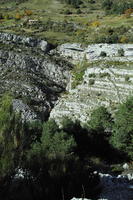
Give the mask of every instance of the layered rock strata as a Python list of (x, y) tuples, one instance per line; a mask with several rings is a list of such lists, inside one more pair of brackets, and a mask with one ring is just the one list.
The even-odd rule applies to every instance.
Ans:
[(73, 43), (75, 44), (65, 43), (67, 44), (62, 44), (62, 45), (58, 47), (56, 51), (61, 55), (68, 58), (72, 61), (80, 61), (84, 59), (89, 60), (87, 61), (102, 60), (113, 60), (111, 59), (118, 61), (133, 61), (133, 44), (97, 44), (85, 46), (81, 45), (83, 44)]
[(90, 115), (93, 110), (100, 106), (104, 106), (111, 110), (116, 110), (117, 104), (123, 102), (127, 98), (133, 94), (133, 63), (120, 63), (112, 63), (114, 64), (108, 63), (100, 62), (92, 65), (89, 65), (84, 73), (83, 79), (81, 83), (74, 88), (72, 88), (73, 80), (75, 78), (71, 77), (71, 78), (67, 88), (68, 92), (61, 97), (56, 104), (50, 115), (50, 117), (55, 119), (58, 122), (62, 120), (62, 117), (67, 117), (73, 120), (77, 119), (84, 123), (89, 120)]

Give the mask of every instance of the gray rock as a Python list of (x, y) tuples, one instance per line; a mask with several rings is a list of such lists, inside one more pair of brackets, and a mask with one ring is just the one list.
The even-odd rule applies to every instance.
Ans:
[(40, 48), (43, 52), (47, 52), (48, 50), (48, 43), (45, 41), (43, 39), (40, 43)]
[(125, 170), (129, 169), (129, 166), (126, 162), (123, 166), (124, 171)]
[(20, 45), (24, 45), (25, 47), (29, 47), (34, 48), (35, 52), (36, 51), (39, 49), (43, 51), (45, 53), (47, 53), (50, 49), (50, 45), (46, 42), (48, 41), (38, 39), (31, 37), (22, 36), (9, 33), (4, 33), (0, 32), (0, 42), (6, 44), (16, 44), (17, 46)]
[(18, 113), (20, 113), (23, 120), (26, 121), (33, 121), (38, 119), (37, 115), (34, 113), (35, 112), (31, 110), (29, 106), (23, 103), (22, 100), (18, 99), (13, 99), (13, 110), (17, 112)]
[[(73, 43), (75, 44), (65, 43), (67, 44), (62, 44), (62, 45), (58, 47), (56, 51), (63, 56), (67, 58), (71, 58), (72, 61), (80, 61), (84, 59), (89, 60), (87, 61), (102, 60), (113, 60), (111, 59), (118, 61), (133, 61), (133, 44), (98, 44), (88, 45), (88, 47), (82, 47), (82, 45), (81, 44)], [(119, 50), (122, 49), (124, 53), (124, 56), (120, 55), (119, 54)], [(105, 58), (101, 56), (101, 52), (105, 52), (106, 54)]]
[[(54, 105), (57, 100), (60, 93), (65, 90), (70, 74), (69, 70), (71, 69), (72, 65), (66, 61), (65, 61), (59, 57), (55, 56), (42, 55), (40, 56), (35, 51), (32, 55), (28, 47), (26, 51), (23, 51), (23, 46), (20, 44), (19, 48), (22, 52), (15, 50), (8, 50), (6, 47), (0, 50), (0, 85), (1, 83), (0, 92), (1, 95), (7, 91), (11, 93), (18, 99), (22, 99), (22, 102), (15, 102), (15, 105), (20, 112), (22, 107), (23, 112), (23, 117), (30, 120), (36, 118), (35, 113), (37, 113), (37, 118), (44, 120), (48, 118), (50, 112)], [(19, 36), (7, 34), (3, 36), (6, 37), (6, 41), (8, 40), (12, 42), (14, 41), (18, 41), (29, 44), (34, 46), (35, 44), (34, 40), (31, 40), (31, 38), (23, 38), (23, 39)], [(44, 42), (42, 42), (44, 52), (45, 51), (44, 47), (48, 45)], [(29, 108), (22, 104), (23, 103), (29, 106)]]
[[(105, 62), (99, 62), (98, 65), (94, 63), (91, 67), (91, 65), (86, 69), (84, 73), (83, 80), (74, 88), (72, 87), (74, 80), (72, 76), (70, 77), (69, 82), (67, 86), (68, 94), (64, 94), (59, 100), (50, 114), (50, 117), (55, 119), (60, 126), (61, 126), (61, 122), (63, 117), (67, 117), (73, 120), (74, 121), (79, 119), (81, 123), (85, 123), (89, 120), (91, 112), (95, 109), (100, 106), (104, 106), (111, 110), (113, 106), (124, 101), (125, 101), (128, 96), (133, 95), (133, 82), (132, 73), (133, 75), (132, 63), (127, 62), (127, 65), (124, 61), (124, 68), (116, 65), (111, 64), (110, 66), (106, 66)], [(124, 79), (129, 76), (129, 82), (128, 82)], [(90, 81), (90, 80), (94, 80), (94, 82), (91, 86)]]

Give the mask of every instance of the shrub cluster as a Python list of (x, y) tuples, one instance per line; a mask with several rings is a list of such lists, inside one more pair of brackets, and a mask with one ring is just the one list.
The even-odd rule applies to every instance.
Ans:
[[(80, 197), (94, 198), (97, 193), (96, 187), (99, 182), (98, 177), (92, 173), (93, 168), (97, 161), (93, 159), (94, 163), (89, 162), (91, 157), (98, 157), (110, 162), (114, 160), (118, 162), (121, 156), (126, 156), (133, 160), (133, 97), (129, 98), (126, 102), (120, 104), (113, 118), (111, 114), (104, 106), (102, 106), (96, 109), (91, 113), (89, 121), (82, 127), (78, 121), (74, 122), (67, 118), (64, 118), (62, 122), (62, 128), (59, 128), (53, 119), (46, 122), (34, 122), (27, 123), (22, 121), (20, 113), (14, 113), (12, 106), (12, 97), (8, 95), (4, 95), (0, 100), (0, 184), (0, 199), (9, 199), (10, 195), (14, 199), (24, 199), (26, 193), (32, 191), (32, 198), (39, 200), (45, 199), (71, 199), (73, 196)], [(11, 187), (14, 183), (12, 178), (17, 168), (22, 169), (25, 171), (23, 182), (21, 179), (15, 182), (15, 187)]]
[(127, 1), (129, 2), (125, 1), (111, 0), (103, 0), (102, 5), (102, 6), (106, 11), (107, 14), (122, 14), (128, 9), (129, 9), (133, 8), (133, 2), (131, 1)]
[[(44, 198), (52, 200), (54, 198), (59, 200), (63, 198), (70, 199), (74, 196), (80, 197), (82, 196), (91, 197), (96, 194), (95, 186), (98, 184), (99, 180), (97, 176), (93, 174), (91, 169), (87, 169), (85, 163), (79, 154), (77, 150), (79, 147), (75, 137), (73, 133), (69, 133), (64, 129), (60, 129), (54, 121), (49, 121), (42, 124), (39, 122), (35, 122), (27, 123), (22, 121), (20, 114), (14, 113), (12, 106), (12, 99), (9, 95), (5, 95), (0, 102), (0, 172), (0, 199), (9, 199), (11, 195), (13, 199), (25, 199), (27, 194), (29, 199), (33, 199), (40, 200), (44, 199)], [(17, 179), (17, 182), (14, 182), (14, 175), (17, 168), (22, 169), (25, 171), (24, 179)], [(32, 196), (29, 198), (29, 194)], [(10, 181), (12, 183), (10, 186)]]
[(79, 8), (80, 4), (82, 4), (82, 1), (80, 0), (59, 0), (64, 3), (64, 2), (71, 5), (76, 8)]

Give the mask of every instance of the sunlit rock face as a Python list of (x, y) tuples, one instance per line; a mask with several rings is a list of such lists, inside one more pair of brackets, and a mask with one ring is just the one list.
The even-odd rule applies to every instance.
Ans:
[[(67, 88), (68, 92), (61, 97), (52, 111), (50, 117), (55, 119), (59, 124), (63, 117), (68, 117), (74, 120), (79, 120), (84, 123), (88, 120), (92, 110), (100, 106), (104, 106), (111, 110), (115, 110), (117, 104), (123, 102), (127, 98), (133, 94), (133, 44), (95, 44), (86, 46), (81, 44), (75, 43), (74, 44), (66, 43), (59, 46), (52, 52), (57, 52), (63, 57), (76, 65), (81, 65), (82, 68), (85, 62), (86, 67), (83, 76), (79, 82), (73, 88), (73, 84), (75, 81), (75, 75), (72, 71)], [(81, 78), (81, 74), (77, 72), (76, 76)], [(86, 66), (88, 62), (88, 67)]]
[(83, 46), (83, 45), (77, 43), (71, 44), (72, 43), (67, 43), (65, 44), (60, 45), (62, 46), (57, 47), (56, 51), (61, 55), (73, 61), (80, 61), (83, 59), (85, 59), (89, 61), (100, 60), (113, 60), (111, 59), (118, 61), (133, 61), (133, 44), (96, 44)]
[(70, 80), (68, 86), (68, 92), (61, 97), (56, 104), (50, 115), (50, 117), (58, 121), (61, 121), (63, 116), (66, 116), (74, 120), (77, 119), (84, 123), (89, 120), (90, 115), (93, 110), (100, 106), (106, 106), (110, 111), (116, 109), (116, 105), (124, 101), (131, 95), (133, 95), (133, 64), (128, 62), (120, 66), (116, 64), (110, 64), (108, 65), (103, 62), (97, 64), (91, 65), (86, 69), (84, 73), (82, 82), (74, 88), (72, 88), (73, 76)]

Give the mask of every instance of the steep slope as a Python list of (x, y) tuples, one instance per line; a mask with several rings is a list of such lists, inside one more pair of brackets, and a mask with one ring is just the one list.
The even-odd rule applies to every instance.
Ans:
[[(22, 37), (9, 34), (1, 34), (0, 62), (0, 93), (1, 95), (6, 92), (13, 94), (15, 98), (20, 99), (32, 109), (35, 112), (37, 116), (43, 120), (47, 118), (51, 109), (56, 101), (60, 93), (65, 90), (66, 85), (68, 81), (69, 75), (69, 69), (71, 68), (71, 64), (64, 62), (64, 60), (56, 56), (49, 56), (45, 51), (49, 45), (46, 41), (42, 41), (31, 38)], [(20, 105), (18, 109), (18, 101), (17, 103), (17, 110), (23, 111), (23, 105), (20, 101)]]
[[(72, 71), (68, 86), (67, 87), (67, 93), (62, 95), (58, 102), (52, 111), (50, 117), (55, 119), (57, 122), (61, 121), (63, 116), (66, 116), (70, 118), (79, 120), (84, 123), (88, 120), (92, 110), (99, 106), (103, 105), (109, 109), (109, 110), (114, 111), (119, 103), (123, 102), (129, 96), (133, 95), (133, 56), (132, 51), (128, 52), (127, 49), (132, 50), (132, 45), (123, 45), (125, 56), (118, 56), (118, 50), (123, 46), (119, 45), (93, 45), (88, 46), (86, 51), (79, 45), (77, 46), (76, 44), (70, 45), (67, 44), (67, 48), (58, 47), (58, 52), (65, 57), (69, 58), (72, 62), (77, 63), (77, 70), (75, 66), (75, 71)], [(106, 57), (99, 56), (103, 50), (104, 50), (107, 55)], [(79, 71), (79, 65), (81, 69)], [(83, 59), (85, 55), (85, 60)]]

